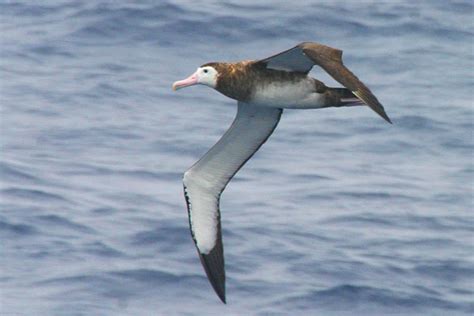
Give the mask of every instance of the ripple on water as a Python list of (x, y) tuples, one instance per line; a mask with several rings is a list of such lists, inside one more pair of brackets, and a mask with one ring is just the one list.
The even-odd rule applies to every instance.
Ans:
[(30, 189), (20, 188), (14, 187), (16, 188), (10, 188), (1, 190), (2, 195), (29, 200), (40, 201), (68, 202), (67, 199), (58, 194), (50, 193), (43, 190), (37, 189)]
[(0, 176), (3, 182), (4, 181), (9, 181), (16, 182), (16, 181), (24, 183), (25, 182), (30, 183), (34, 183), (39, 181), (39, 179), (33, 175), (20, 167), (15, 165), (3, 162), (0, 162)]
[(26, 237), (37, 234), (38, 232), (36, 228), (34, 226), (26, 224), (15, 224), (4, 220), (0, 220), (0, 231), (2, 234), (6, 234), (6, 236), (11, 235), (15, 236), (15, 238), (20, 237)]
[(76, 223), (72, 220), (65, 217), (53, 214), (48, 215), (40, 215), (35, 218), (41, 223), (40, 226), (48, 228), (45, 230), (53, 230), (58, 228), (65, 229), (69, 231), (73, 231), (90, 234), (96, 234), (96, 231), (92, 228), (83, 224)]
[(448, 313), (451, 311), (469, 311), (469, 304), (459, 306), (448, 301), (433, 296), (421, 295), (411, 295), (407, 293), (399, 292), (376, 287), (352, 285), (353, 284), (345, 284), (322, 290), (311, 291), (303, 295), (286, 299), (282, 304), (295, 304), (300, 310), (312, 309), (314, 302), (319, 302), (326, 308), (332, 310), (350, 310), (354, 312), (361, 311), (379, 310), (379, 312), (388, 311), (399, 313), (411, 313), (416, 311), (420, 312), (427, 307), (444, 309)]

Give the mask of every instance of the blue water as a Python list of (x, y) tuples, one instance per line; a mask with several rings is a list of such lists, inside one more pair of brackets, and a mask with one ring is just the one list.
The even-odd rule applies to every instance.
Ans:
[[(0, 8), (0, 98), (1, 110), (0, 315), (461, 315), (474, 313), (473, 117), (473, 1), (329, 1), (288, 3), (284, 1), (136, 1), (61, 1), (2, 1)], [(303, 40), (316, 41), (343, 49), (345, 63), (369, 85), (384, 105), (394, 124), (390, 126), (369, 109), (361, 107), (285, 112), (277, 131), (229, 185), (221, 202), (227, 273), (228, 305), (221, 304), (207, 281), (190, 236), (181, 182), (182, 175), (224, 132), (235, 115), (235, 102), (203, 86), (172, 92), (171, 82), (184, 78), (205, 62), (263, 58), (288, 48)], [(334, 81), (315, 68), (313, 75), (334, 86)]]

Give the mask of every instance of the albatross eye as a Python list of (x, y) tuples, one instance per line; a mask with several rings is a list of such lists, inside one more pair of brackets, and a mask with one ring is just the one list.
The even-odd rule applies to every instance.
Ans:
[(204, 73), (208, 73), (208, 69), (204, 69), (203, 71)]

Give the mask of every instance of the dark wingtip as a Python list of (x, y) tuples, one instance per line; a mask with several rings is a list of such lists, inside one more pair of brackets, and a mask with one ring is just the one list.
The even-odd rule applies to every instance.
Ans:
[(225, 271), (223, 251), (222, 243), (220, 240), (215, 247), (207, 254), (198, 253), (208, 278), (213, 288), (218, 296), (224, 304), (226, 304), (225, 289)]
[(386, 113), (384, 108), (380, 102), (377, 99), (370, 91), (369, 89), (364, 86), (362, 88), (357, 91), (353, 91), (352, 93), (366, 104), (374, 111), (378, 114), (386, 121), (391, 124), (393, 124), (392, 122)]
[(391, 120), (385, 112), (384, 110), (382, 113), (378, 113), (381, 117), (385, 119), (385, 121), (389, 122), (387, 123), (393, 124)]

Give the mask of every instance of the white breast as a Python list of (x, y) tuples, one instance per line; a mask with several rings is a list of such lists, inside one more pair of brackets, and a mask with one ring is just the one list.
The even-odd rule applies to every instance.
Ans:
[(296, 82), (285, 81), (273, 82), (267, 85), (257, 86), (254, 93), (251, 103), (256, 105), (267, 106), (282, 108), (319, 108), (323, 105), (322, 95), (315, 92), (315, 86), (310, 77)]

